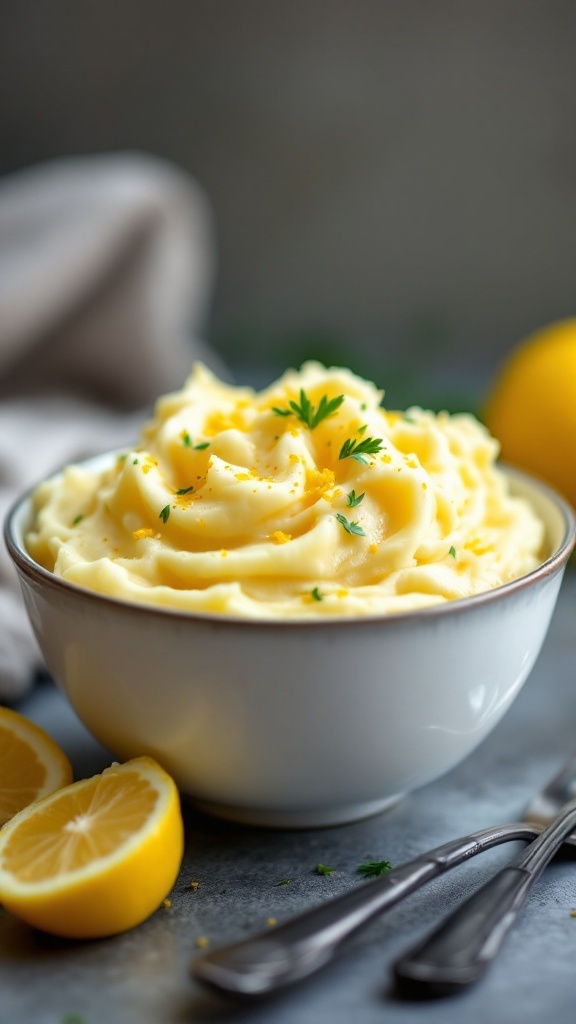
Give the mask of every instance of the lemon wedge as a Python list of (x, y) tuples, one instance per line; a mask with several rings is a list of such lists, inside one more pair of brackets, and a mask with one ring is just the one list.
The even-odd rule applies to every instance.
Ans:
[(116, 934), (140, 924), (161, 904), (177, 878), (183, 851), (183, 825), (177, 788), (173, 780), (151, 757), (140, 757), (122, 764), (113, 764), (101, 774), (69, 785), (19, 811), (0, 831), (0, 900), (5, 909), (34, 926), (49, 933), (70, 938), (93, 938)]
[(22, 809), (37, 799), (45, 796), (72, 782), (72, 768), (66, 755), (45, 731), (20, 714), (7, 708), (0, 707), (0, 827)]

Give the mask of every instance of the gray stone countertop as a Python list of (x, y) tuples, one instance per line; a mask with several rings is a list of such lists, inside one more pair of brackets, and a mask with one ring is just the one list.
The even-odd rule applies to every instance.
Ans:
[[(0, 1024), (205, 1024), (371, 1024), (383, 1020), (401, 1024), (487, 1024), (535, 1024), (547, 1019), (559, 1024), (575, 1021), (576, 966), (576, 858), (568, 848), (558, 855), (536, 886), (490, 972), (476, 987), (456, 996), (421, 1002), (403, 1001), (394, 991), (391, 968), (394, 960), (521, 847), (513, 844), (488, 852), (431, 883), (361, 932), (330, 967), (271, 1000), (241, 1004), (212, 994), (190, 979), (189, 965), (199, 951), (197, 940), (204, 935), (212, 947), (266, 928), (269, 917), (281, 922), (296, 912), (364, 882), (356, 868), (365, 858), (386, 859), (397, 865), (434, 845), (485, 826), (518, 819), (533, 792), (553, 773), (574, 745), (576, 732), (576, 576), (574, 564), (568, 570), (545, 646), (536, 666), (512, 708), (483, 744), (454, 771), (410, 796), (382, 815), (351, 825), (319, 830), (282, 832), (235, 825), (204, 816), (185, 801), (186, 852), (180, 877), (171, 894), (172, 906), (159, 908), (142, 926), (115, 938), (88, 942), (61, 941), (34, 931), (0, 909)], [(39, 684), (18, 709), (48, 729), (67, 752), (79, 777), (99, 771), (113, 759), (85, 731), (52, 683)], [(319, 862), (335, 867), (333, 876), (319, 876), (314, 870)]]

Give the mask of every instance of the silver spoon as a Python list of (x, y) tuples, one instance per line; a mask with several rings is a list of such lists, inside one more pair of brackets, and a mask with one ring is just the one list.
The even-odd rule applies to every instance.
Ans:
[[(571, 799), (533, 842), (454, 911), (423, 941), (397, 961), (394, 968), (397, 982), (403, 992), (420, 997), (450, 994), (461, 990), (480, 979), (493, 961), (537, 879), (567, 836), (576, 826), (576, 799)], [(552, 794), (548, 788), (535, 803), (533, 816), (542, 820), (555, 809), (555, 801), (570, 793), (574, 796), (574, 778), (566, 774), (566, 769), (562, 774), (567, 784), (565, 790), (556, 778)]]
[[(192, 964), (192, 973), (196, 979), (222, 992), (253, 997), (267, 994), (312, 974), (332, 959), (343, 942), (368, 922), (431, 880), (483, 851), (511, 840), (534, 840), (541, 832), (543, 823), (556, 815), (567, 800), (576, 795), (576, 750), (561, 770), (526, 808), (525, 821), (481, 830), (435, 848), (375, 879), (307, 911), (269, 931), (198, 956)], [(555, 848), (564, 840), (576, 845), (576, 834), (566, 839), (566, 833), (576, 826), (576, 809), (572, 826), (562, 833)]]

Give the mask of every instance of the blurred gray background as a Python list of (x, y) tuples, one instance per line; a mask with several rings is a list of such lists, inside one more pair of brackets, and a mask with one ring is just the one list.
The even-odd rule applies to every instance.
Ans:
[(268, 377), (308, 356), (350, 365), (385, 386), (390, 406), (413, 400), (453, 408), (477, 403), (504, 354), (527, 333), (550, 320), (575, 314), (576, 226), (576, 3), (572, 0), (349, 0), (52, 0), (0, 0), (1, 173), (61, 155), (135, 149), (167, 157), (193, 174), (205, 189), (216, 213), (219, 253), (218, 284), (206, 335), (242, 378)]

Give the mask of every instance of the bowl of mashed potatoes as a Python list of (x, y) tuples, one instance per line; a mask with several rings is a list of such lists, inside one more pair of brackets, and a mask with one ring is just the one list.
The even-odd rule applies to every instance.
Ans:
[(313, 827), (351, 821), (380, 811), (453, 767), (477, 746), (504, 714), (532, 669), (545, 637), (575, 535), (574, 515), (567, 503), (540, 482), (498, 464), (498, 441), (471, 415), (388, 410), (377, 387), (345, 370), (308, 362), (261, 391), (231, 386), (198, 364), (180, 391), (159, 398), (133, 449), (106, 453), (63, 468), (21, 499), (6, 518), (6, 540), (20, 577), (28, 614), (51, 674), (89, 730), (121, 760), (147, 753), (158, 759), (199, 807), (233, 820), (280, 827)]

